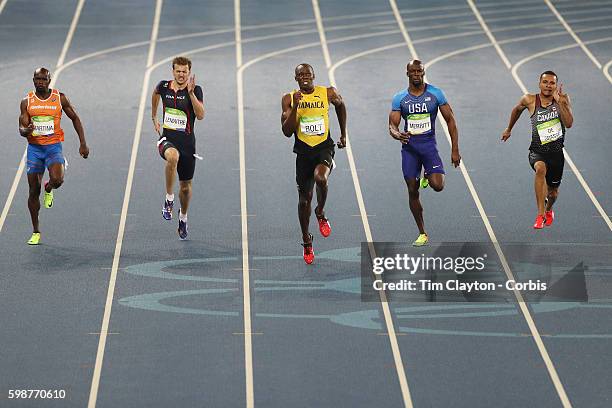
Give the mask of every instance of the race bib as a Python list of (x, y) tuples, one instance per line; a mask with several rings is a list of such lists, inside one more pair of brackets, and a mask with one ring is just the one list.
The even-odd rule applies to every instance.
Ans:
[(300, 119), (300, 130), (302, 134), (311, 136), (324, 134), (326, 131), (324, 117), (322, 116), (316, 116), (310, 117), (306, 116), (302, 116)]
[(562, 137), (563, 134), (560, 120), (557, 118), (537, 125), (537, 129), (540, 140), (542, 145), (552, 142)]
[(431, 129), (431, 122), (429, 113), (422, 114), (414, 114), (408, 115), (407, 120), (407, 129), (409, 133), (416, 134), (428, 133)]
[(186, 113), (180, 110), (172, 108), (166, 107), (164, 114), (164, 121), (163, 128), (179, 131), (185, 131), (187, 124), (187, 117)]
[(50, 136), (55, 133), (54, 124), (54, 116), (34, 116), (31, 118), (34, 126), (34, 129), (32, 133), (33, 136)]

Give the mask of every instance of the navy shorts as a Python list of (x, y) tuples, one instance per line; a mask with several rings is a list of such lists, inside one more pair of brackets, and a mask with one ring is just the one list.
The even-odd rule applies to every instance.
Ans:
[(27, 151), (27, 174), (41, 174), (53, 164), (58, 163), (65, 164), (61, 143), (55, 143), (46, 145), (28, 144)]
[(443, 164), (438, 152), (435, 138), (414, 136), (410, 140), (408, 144), (404, 145), (401, 152), (402, 156), (402, 169), (404, 178), (409, 179), (420, 178), (421, 168), (424, 168), (426, 174), (438, 173), (445, 174)]

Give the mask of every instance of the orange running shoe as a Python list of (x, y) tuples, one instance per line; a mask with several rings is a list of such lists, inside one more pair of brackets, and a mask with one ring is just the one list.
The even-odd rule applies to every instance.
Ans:
[(312, 242), (313, 238), (312, 234), (310, 234), (310, 242), (301, 244), (303, 247), (303, 258), (305, 262), (305, 263), (309, 265), (313, 263), (315, 255), (314, 254)]
[(545, 217), (544, 215), (538, 215), (533, 226), (534, 229), (541, 229), (544, 227)]
[(322, 236), (326, 238), (330, 235), (332, 230), (328, 220), (324, 217), (318, 218), (317, 216), (317, 218), (319, 225), (319, 230)]
[(545, 225), (547, 226), (551, 226), (554, 220), (555, 214), (554, 216), (554, 212), (551, 208), (551, 210), (545, 212)]

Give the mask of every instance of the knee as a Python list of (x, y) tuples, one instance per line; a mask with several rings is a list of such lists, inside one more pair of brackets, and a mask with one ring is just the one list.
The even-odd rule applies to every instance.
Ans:
[(444, 184), (443, 182), (438, 184), (436, 183), (432, 183), (430, 182), (429, 184), (432, 189), (437, 192), (441, 192), (444, 188)]
[(306, 206), (310, 205), (312, 198), (312, 193), (304, 193), (300, 192), (299, 196), (298, 205), (303, 208), (304, 207), (308, 207)]
[(328, 181), (328, 180), (327, 176), (318, 174), (316, 174), (314, 178), (315, 182), (318, 187), (323, 188), (327, 187)]
[(42, 185), (38, 184), (29, 187), (29, 199), (38, 199), (38, 198), (40, 195), (41, 190), (41, 186)]
[(412, 200), (418, 200), (420, 195), (419, 192), (418, 188), (416, 189), (410, 189), (410, 187), (408, 191), (409, 199)]
[(176, 167), (178, 163), (179, 157), (179, 156), (178, 152), (172, 150), (169, 150), (165, 152), (165, 157), (168, 164), (174, 167)]
[(556, 189), (551, 189), (553, 190), (549, 190), (548, 195), (549, 198), (556, 200), (558, 196), (558, 190)]
[(545, 177), (546, 175), (546, 166), (537, 166), (535, 169), (536, 176), (541, 177)]
[(180, 189), (180, 193), (183, 194), (190, 194), (191, 192), (191, 185), (189, 184), (182, 184), (181, 182)]

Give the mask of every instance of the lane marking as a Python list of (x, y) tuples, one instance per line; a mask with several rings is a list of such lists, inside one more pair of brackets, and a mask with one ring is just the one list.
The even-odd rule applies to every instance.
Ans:
[(561, 23), (567, 31), (579, 45), (581, 48), (596, 66), (600, 70), (602, 69), (602, 65), (586, 46), (585, 44), (578, 36), (561, 15), (553, 4), (548, 0), (543, 0), (546, 4)]
[(135, 167), (145, 107), (148, 94), (148, 85), (150, 73), (150, 67), (153, 61), (155, 48), (162, 8), (163, 0), (157, 0), (151, 34), (151, 38), (147, 61), (148, 68), (146, 72), (141, 94), (139, 110), (132, 148), (130, 163), (126, 183), (125, 191), (114, 254), (103, 317), (102, 322), (95, 363), (88, 403), (88, 408), (95, 408), (97, 400), (102, 367), (107, 337), (109, 330), (110, 319), (117, 276), (127, 217)]
[[(404, 405), (407, 408), (412, 408), (413, 406), (411, 395), (397, 338), (396, 332), (386, 294), (384, 291), (379, 291), (380, 300), (392, 352), (396, 372), (398, 379)], [(368, 245), (369, 252), (372, 259), (377, 257), (373, 242), (372, 235), (362, 193), (350, 142), (349, 135), (347, 129), (346, 152), (353, 181), (354, 187), (364, 231)], [(332, 65), (319, 7), (317, 0), (312, 0), (312, 3), (318, 27), (320, 40), (324, 55), (331, 87), (337, 87), (333, 70), (330, 69)]]
[(241, 20), (240, 0), (234, 0), (235, 37), (236, 49), (236, 68), (238, 131), (239, 141), (240, 187), (241, 226), (242, 248), (243, 297), (244, 340), (245, 358), (245, 386), (246, 408), (254, 408), (254, 384), (253, 373), (252, 330), (251, 300), (250, 287), (249, 254), (247, 201), (246, 178), (245, 141), (244, 106), (244, 92), (243, 77), (241, 68), (243, 64), (242, 55)]

